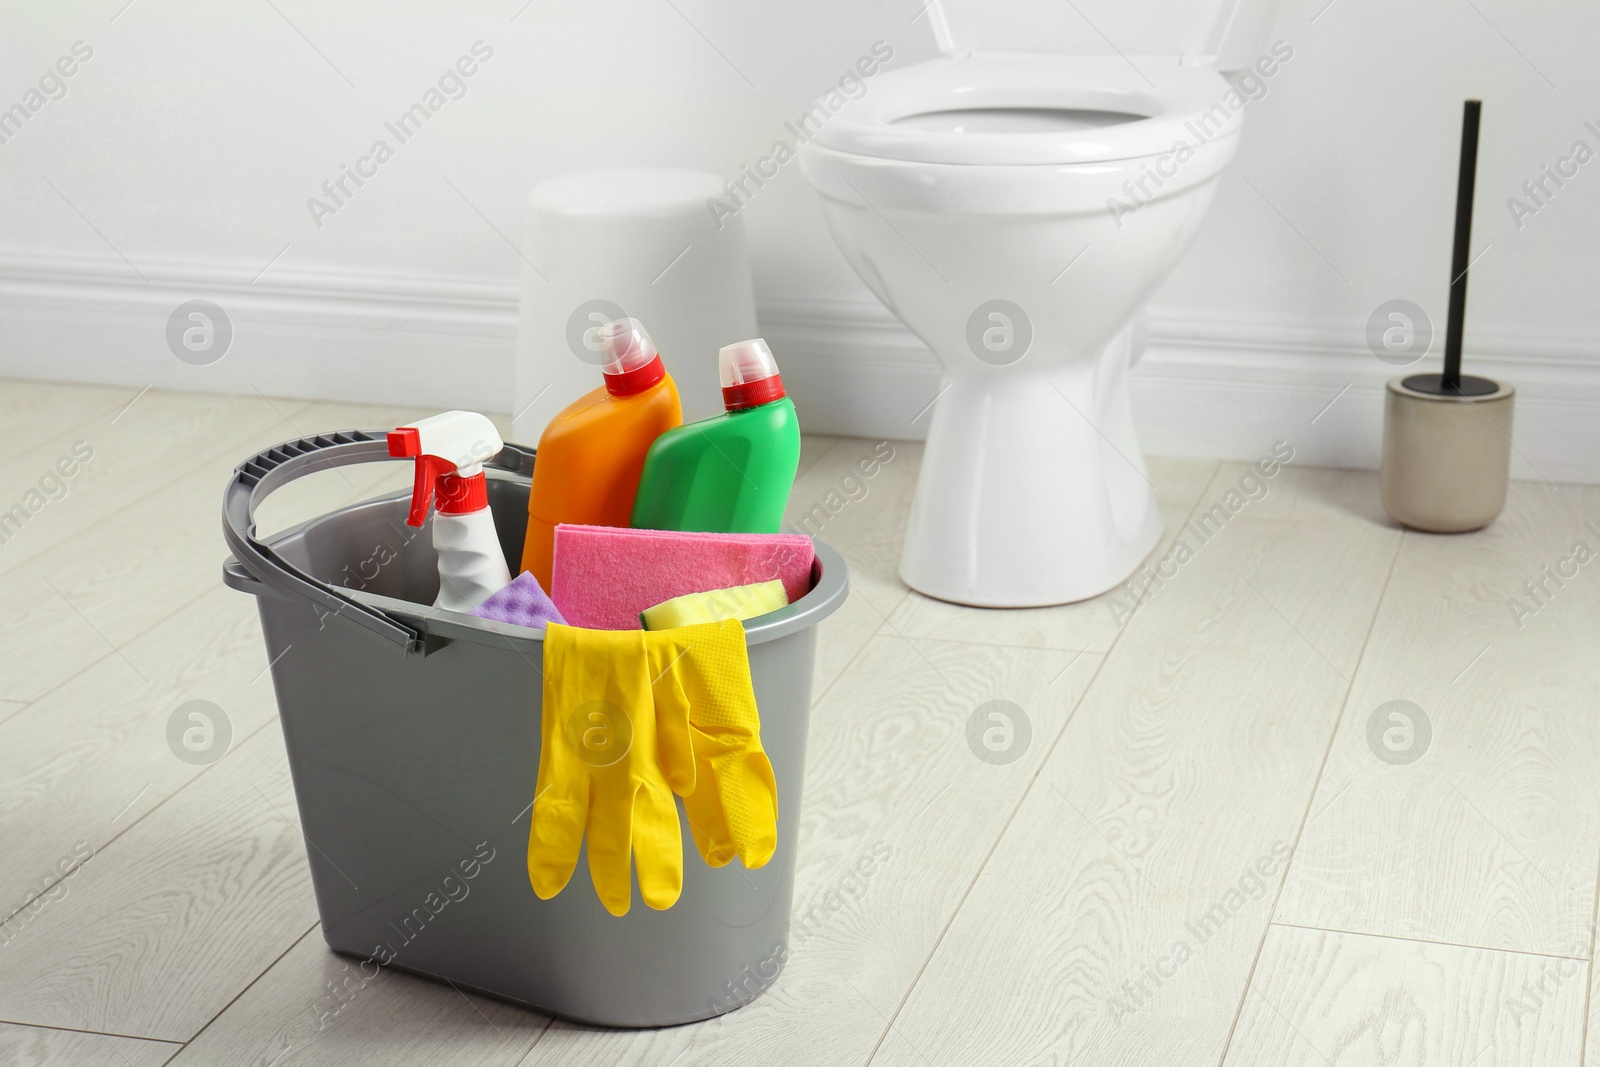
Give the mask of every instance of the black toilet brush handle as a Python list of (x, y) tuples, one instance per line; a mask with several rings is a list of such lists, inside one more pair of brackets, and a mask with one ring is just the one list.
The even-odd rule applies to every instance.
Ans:
[(1465, 308), (1481, 104), (1480, 100), (1466, 100), (1464, 106), (1450, 284), (1443, 371), (1440, 384), (1442, 392), (1448, 395), (1459, 391), (1461, 380), (1461, 350)]

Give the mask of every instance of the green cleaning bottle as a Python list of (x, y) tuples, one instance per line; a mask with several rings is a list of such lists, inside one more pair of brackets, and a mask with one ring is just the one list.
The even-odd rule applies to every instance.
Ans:
[(766, 342), (759, 338), (723, 347), (718, 358), (726, 414), (667, 430), (655, 439), (646, 456), (631, 517), (633, 528), (735, 533), (778, 533), (799, 464), (800, 432), (795, 408), (787, 397), (775, 361)]

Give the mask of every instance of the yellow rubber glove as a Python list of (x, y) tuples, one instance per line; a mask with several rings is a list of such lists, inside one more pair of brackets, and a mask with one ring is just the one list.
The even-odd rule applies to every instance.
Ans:
[(777, 791), (773, 770), (760, 741), (760, 722), (752, 686), (744, 630), (739, 621), (731, 619), (647, 633), (657, 709), (674, 709), (687, 701), (687, 746), (678, 739), (679, 719), (662, 714), (662, 765), (681, 796), (698, 852), (709, 866), (722, 867), (737, 855), (748, 869), (758, 868), (768, 862), (776, 849)]
[[(659, 710), (652, 692), (652, 680), (643, 631), (596, 631), (551, 623), (545, 631), (541, 754), (528, 850), (528, 870), (533, 889), (542, 900), (556, 896), (569, 882), (586, 834), (590, 875), (600, 901), (614, 916), (628, 913), (631, 896), (630, 859), (636, 860), (641, 898), (654, 910), (670, 908), (680, 896), (682, 881), (682, 843), (673, 790), (693, 788), (692, 777), (666, 776), (664, 764), (693, 773), (687, 745), (687, 704), (670, 692)], [(680, 747), (663, 760), (658, 750), (658, 715), (667, 722), (666, 744)]]

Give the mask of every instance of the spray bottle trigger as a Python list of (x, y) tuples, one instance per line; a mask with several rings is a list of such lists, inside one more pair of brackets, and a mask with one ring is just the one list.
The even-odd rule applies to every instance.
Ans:
[(433, 501), (435, 488), (440, 478), (457, 470), (454, 464), (438, 456), (422, 455), (416, 457), (412, 502), (406, 523), (414, 528), (423, 526)]

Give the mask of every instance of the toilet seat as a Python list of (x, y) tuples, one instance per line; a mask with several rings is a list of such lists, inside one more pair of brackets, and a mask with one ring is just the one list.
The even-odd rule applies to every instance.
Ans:
[[(1196, 148), (1219, 137), (1237, 135), (1241, 114), (1224, 103), (1225, 95), (1235, 91), (1221, 75), (1209, 67), (1179, 64), (1177, 57), (1136, 57), (977, 52), (957, 57), (940, 57), (885, 73), (870, 82), (863, 97), (846, 103), (812, 137), (812, 142), (843, 153), (915, 162), (996, 166), (1106, 162), (1167, 154), (1180, 140)], [(1017, 121), (1012, 125), (1036, 127), (1029, 132), (954, 132), (901, 121), (942, 112), (993, 112), (1042, 113), (1038, 122)], [(1048, 112), (1092, 112), (1087, 125), (1066, 114), (1051, 122)]]

